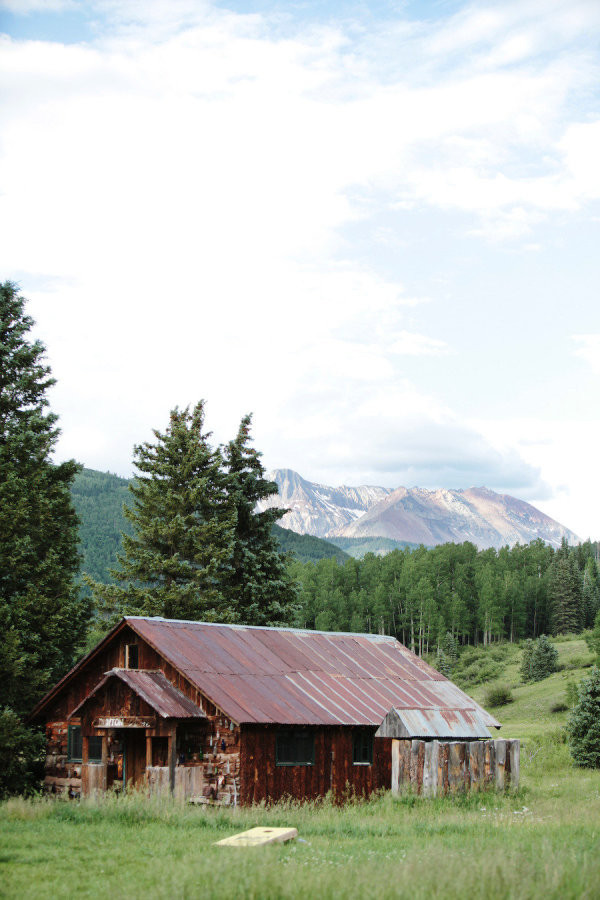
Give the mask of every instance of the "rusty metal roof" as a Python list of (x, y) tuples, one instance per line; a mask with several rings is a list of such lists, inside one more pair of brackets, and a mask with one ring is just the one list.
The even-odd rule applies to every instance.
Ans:
[(158, 618), (126, 617), (126, 623), (155, 649), (219, 708), (237, 723), (357, 725), (379, 726), (392, 708), (399, 710), (475, 710), (484, 724), (500, 728), (499, 723), (456, 686), (393, 638), (386, 636), (190, 622)]
[(477, 709), (428, 708), (424, 709), (399, 709), (393, 708), (387, 715), (376, 733), (376, 737), (409, 738), (428, 738), (462, 740), (493, 737), (483, 721)]
[(151, 706), (161, 718), (205, 718), (205, 714), (189, 699), (179, 690), (169, 682), (161, 671), (144, 671), (116, 668), (109, 671), (73, 711), (70, 716), (75, 715), (88, 700), (94, 695), (112, 678), (118, 678), (130, 687), (134, 692)]

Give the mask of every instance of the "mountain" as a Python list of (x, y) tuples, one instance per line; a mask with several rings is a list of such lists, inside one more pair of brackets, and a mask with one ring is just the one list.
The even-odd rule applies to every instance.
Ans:
[(283, 526), (296, 532), (314, 535), (323, 538), (341, 534), (344, 528), (351, 525), (375, 504), (383, 499), (391, 492), (387, 488), (366, 486), (352, 487), (343, 486), (334, 488), (307, 481), (290, 469), (278, 469), (268, 474), (269, 478), (277, 483), (278, 494), (260, 502), (257, 508), (262, 509), (275, 506), (291, 509), (279, 522)]
[[(131, 498), (128, 479), (90, 469), (84, 469), (76, 476), (72, 489), (73, 504), (80, 519), (80, 550), (83, 556), (82, 571), (92, 576), (95, 580), (106, 583), (111, 581), (109, 570), (117, 566), (117, 555), (121, 547), (121, 532), (131, 534), (131, 526), (123, 515), (122, 508)], [(273, 530), (283, 552), (289, 552), (303, 562), (333, 557), (342, 563), (350, 557), (344, 550), (314, 536), (297, 533), (276, 525)]]
[(455, 490), (443, 489), (433, 490), (400, 487), (394, 490), (371, 486), (334, 488), (310, 482), (288, 469), (277, 469), (268, 476), (278, 484), (279, 497), (270, 498), (263, 506), (279, 505), (290, 510), (281, 520), (282, 525), (297, 532), (317, 535), (335, 542), (340, 538), (351, 540), (352, 544), (342, 544), (351, 554), (354, 543), (371, 537), (403, 543), (433, 545), (442, 543), (471, 541), (481, 549), (529, 542), (539, 538), (557, 548), (564, 537), (571, 545), (580, 541), (575, 534), (529, 504), (508, 495), (496, 493), (484, 487)]

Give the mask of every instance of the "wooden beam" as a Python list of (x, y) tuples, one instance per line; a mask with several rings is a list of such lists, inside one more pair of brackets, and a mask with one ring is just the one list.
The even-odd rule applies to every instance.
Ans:
[(169, 784), (170, 792), (174, 794), (175, 784), (176, 754), (176, 725), (174, 725), (168, 737), (168, 757), (169, 779)]

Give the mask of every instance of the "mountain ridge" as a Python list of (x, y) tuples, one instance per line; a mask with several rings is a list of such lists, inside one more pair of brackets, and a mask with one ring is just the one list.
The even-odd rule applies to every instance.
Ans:
[(309, 481), (290, 469), (275, 469), (267, 475), (278, 485), (278, 494), (260, 504), (259, 509), (279, 505), (289, 510), (280, 521), (281, 525), (297, 533), (311, 534), (335, 542), (336, 538), (358, 539), (378, 537), (396, 541), (429, 545), (451, 542), (471, 541), (481, 549), (524, 543), (539, 539), (557, 548), (564, 537), (571, 545), (580, 541), (576, 534), (526, 502), (507, 494), (499, 494), (486, 487), (455, 489), (398, 488), (392, 489), (369, 485), (332, 487)]

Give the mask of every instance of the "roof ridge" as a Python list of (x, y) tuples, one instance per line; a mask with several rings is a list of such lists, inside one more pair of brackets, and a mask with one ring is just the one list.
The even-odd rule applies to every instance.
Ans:
[(285, 626), (264, 626), (248, 625), (237, 623), (206, 622), (199, 620), (192, 620), (172, 619), (159, 616), (130, 616), (123, 616), (126, 621), (132, 620), (164, 623), (198, 625), (243, 630), (278, 631), (313, 635), (314, 634), (329, 636), (363, 637), (375, 641), (384, 641), (398, 643), (396, 638), (390, 635), (385, 635), (370, 633), (335, 631), (325, 631), (307, 628), (297, 628)]

